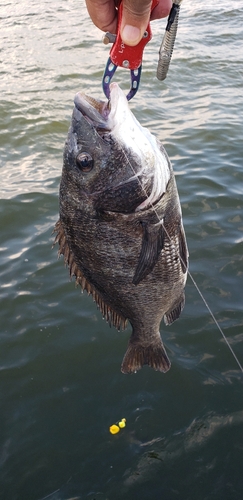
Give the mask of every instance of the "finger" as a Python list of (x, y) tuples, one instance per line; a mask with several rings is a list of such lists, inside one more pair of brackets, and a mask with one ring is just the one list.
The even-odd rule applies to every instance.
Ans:
[(97, 27), (103, 31), (108, 31), (112, 33), (116, 33), (117, 23), (117, 12), (115, 9), (115, 5), (114, 0), (86, 0), (87, 9), (91, 18), (93, 22)]
[(158, 5), (154, 8), (151, 14), (151, 20), (160, 19), (168, 16), (172, 7), (172, 0), (161, 0)]
[(125, 44), (133, 46), (137, 45), (143, 36), (148, 24), (150, 18), (151, 8), (151, 0), (123, 0), (123, 10), (121, 26), (121, 35), (122, 39)]

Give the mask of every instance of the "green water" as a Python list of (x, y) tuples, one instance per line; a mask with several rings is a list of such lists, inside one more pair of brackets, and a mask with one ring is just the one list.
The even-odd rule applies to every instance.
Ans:
[[(241, 500), (243, 485), (242, 465), (243, 455), (243, 375), (190, 279), (186, 288), (186, 306), (179, 320), (170, 327), (161, 326), (161, 332), (173, 366), (165, 376), (146, 367), (133, 376), (122, 375), (119, 369), (131, 330), (120, 333), (107, 325), (89, 296), (80, 293), (68, 279), (68, 272), (52, 247), (52, 231), (58, 216), (58, 192), (62, 163), (62, 151), (71, 115), (75, 93), (80, 89), (102, 98), (101, 80), (109, 49), (101, 43), (101, 32), (91, 24), (82, 0), (14, 2), (10, 0), (0, 4), (1, 27), (0, 132), (1, 169), (0, 188), (0, 390), (1, 400), (0, 423), (0, 498), (4, 500), (67, 500), (71, 498), (97, 500)], [(241, 1), (185, 1), (182, 6), (180, 24), (173, 60), (165, 83), (156, 80), (157, 55), (165, 25), (165, 20), (153, 22), (153, 39), (145, 50), (141, 87), (131, 106), (139, 121), (150, 129), (164, 144), (172, 161), (176, 175), (190, 255), (190, 271), (239, 359), (243, 364), (243, 234), (243, 167), (242, 163), (243, 109), (242, 63), (243, 57), (243, 9)], [(109, 426), (123, 417), (127, 418), (127, 426), (116, 437), (109, 434)], [(119, 70), (116, 79), (126, 91), (129, 86), (128, 72)]]

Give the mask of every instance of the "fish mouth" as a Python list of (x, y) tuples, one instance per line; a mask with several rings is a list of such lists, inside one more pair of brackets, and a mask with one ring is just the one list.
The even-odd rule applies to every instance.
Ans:
[(100, 135), (105, 132), (114, 133), (116, 135), (122, 124), (128, 116), (131, 116), (132, 114), (128, 106), (128, 102), (124, 93), (116, 82), (112, 82), (110, 85), (110, 97), (109, 101), (98, 100), (85, 94), (86, 93), (79, 92), (75, 95), (74, 102), (76, 110), (78, 110), (90, 125), (93, 126)]
[(98, 100), (85, 94), (79, 91), (75, 96), (74, 101), (75, 107), (82, 115), (87, 121), (87, 122), (97, 130), (97, 132), (110, 132), (111, 128), (108, 123), (108, 119), (110, 111), (110, 102), (105, 102), (101, 100)]

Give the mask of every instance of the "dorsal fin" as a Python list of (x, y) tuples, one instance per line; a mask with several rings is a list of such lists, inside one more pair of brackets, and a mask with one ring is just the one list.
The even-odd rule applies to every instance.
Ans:
[(163, 248), (164, 242), (164, 230), (161, 222), (152, 225), (148, 223), (142, 222), (143, 230), (143, 236), (142, 245), (137, 266), (135, 272), (133, 279), (133, 284), (137, 285), (141, 281), (152, 271), (156, 263)]
[(57, 233), (55, 239), (53, 246), (57, 243), (59, 244), (58, 257), (63, 254), (64, 258), (64, 263), (68, 266), (71, 280), (74, 275), (76, 279), (76, 285), (80, 285), (83, 291), (86, 290), (88, 295), (92, 295), (93, 299), (96, 303), (98, 308), (101, 312), (103, 316), (110, 325), (113, 324), (118, 330), (122, 329), (123, 330), (125, 329), (127, 320), (122, 315), (118, 313), (113, 309), (106, 303), (101, 295), (96, 289), (85, 277), (83, 273), (75, 262), (75, 258), (73, 253), (68, 244), (62, 224), (59, 218), (54, 228), (53, 233)]

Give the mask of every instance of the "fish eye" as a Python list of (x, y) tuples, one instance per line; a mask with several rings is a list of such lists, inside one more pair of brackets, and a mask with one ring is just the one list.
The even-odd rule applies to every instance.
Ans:
[(79, 169), (83, 172), (90, 172), (93, 168), (94, 162), (92, 157), (89, 153), (85, 152), (82, 152), (78, 154), (76, 158), (76, 164)]

